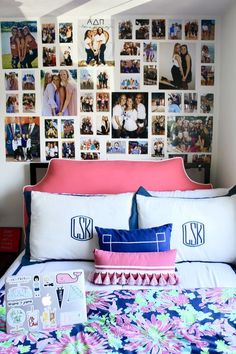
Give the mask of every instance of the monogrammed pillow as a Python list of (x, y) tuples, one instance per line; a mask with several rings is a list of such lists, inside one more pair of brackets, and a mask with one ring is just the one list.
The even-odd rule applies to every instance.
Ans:
[(31, 260), (65, 259), (70, 260), (76, 259), (93, 260), (93, 250), (98, 247), (97, 237), (95, 225), (100, 225), (115, 228), (121, 227), (126, 229), (129, 228), (129, 220), (131, 212), (133, 193), (127, 193), (114, 195), (98, 196), (85, 196), (58, 194), (53, 194), (42, 192), (31, 192), (30, 205), (28, 209), (30, 217), (30, 221), (27, 230), (28, 238), (27, 245)]
[(171, 248), (177, 249), (177, 261), (200, 261), (221, 262), (236, 263), (236, 195), (202, 199), (163, 198), (136, 195), (137, 200), (138, 222), (140, 228), (148, 228), (152, 226), (173, 223), (171, 242)]

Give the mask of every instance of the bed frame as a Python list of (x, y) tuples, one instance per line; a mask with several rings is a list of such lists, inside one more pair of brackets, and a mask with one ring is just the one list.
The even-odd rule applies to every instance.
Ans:
[[(195, 182), (189, 178), (186, 172), (182, 157), (176, 157), (171, 159), (156, 161), (83, 161), (56, 159), (52, 159), (49, 163), (47, 171), (44, 177), (35, 185), (26, 186), (23, 190), (28, 191), (34, 190), (55, 193), (71, 193), (94, 194), (103, 193), (110, 194), (114, 193), (135, 192), (140, 186), (144, 186), (147, 190), (157, 190), (161, 191), (182, 190), (207, 189), (213, 188), (209, 182), (207, 184)], [(47, 164), (41, 167), (47, 168)]]

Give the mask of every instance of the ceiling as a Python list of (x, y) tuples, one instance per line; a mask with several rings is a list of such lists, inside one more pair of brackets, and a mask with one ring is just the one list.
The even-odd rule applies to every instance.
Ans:
[(56, 0), (52, 1), (46, 0), (0, 0), (1, 11), (0, 18), (25, 17), (23, 18), (42, 17), (75, 16), (80, 17), (87, 16), (91, 17), (96, 16), (101, 16), (105, 17), (109, 15), (148, 15), (153, 14), (157, 15), (188, 16), (188, 15), (195, 16), (221, 16), (226, 12), (235, 1), (236, 0), (125, 0), (67, 0)]

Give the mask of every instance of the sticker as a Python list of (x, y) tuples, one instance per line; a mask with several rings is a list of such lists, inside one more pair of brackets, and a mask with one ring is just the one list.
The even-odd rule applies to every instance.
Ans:
[(26, 283), (30, 281), (31, 281), (31, 276), (15, 276), (7, 278), (7, 283), (11, 284)]
[(7, 323), (11, 326), (16, 328), (16, 330), (19, 330), (20, 328), (20, 326), (22, 326), (26, 318), (25, 312), (23, 309), (19, 308), (12, 308), (8, 311), (7, 318)]
[(53, 309), (53, 310), (49, 307), (50, 308), (45, 308), (42, 314), (41, 319), (44, 330), (46, 328), (51, 328), (56, 326), (56, 309)]
[(44, 287), (49, 286), (54, 286), (53, 279), (52, 275), (44, 275), (43, 278), (43, 285)]
[(19, 300), (15, 301), (8, 301), (7, 303), (8, 307), (12, 307), (21, 306), (31, 305), (33, 304), (33, 300), (29, 299), (28, 300), (18, 301)]
[(77, 285), (70, 285), (68, 295), (67, 302), (72, 302), (77, 300), (78, 299), (82, 299), (84, 297), (82, 291), (81, 291), (79, 286)]
[(27, 286), (16, 286), (18, 287), (13, 287), (9, 289), (8, 288), (7, 295), (7, 300), (18, 300), (27, 298), (31, 298), (33, 297), (32, 290)]
[(59, 305), (60, 309), (61, 307), (64, 294), (64, 288), (62, 287), (59, 288), (58, 287), (56, 291)]
[(34, 330), (38, 330), (39, 328), (39, 310), (34, 310), (34, 307), (32, 307), (31, 310), (26, 312), (27, 316), (27, 322), (29, 329), (29, 330), (33, 331)]
[(45, 294), (47, 295), (43, 296), (41, 300), (44, 307), (48, 307), (51, 306), (52, 301), (51, 300), (51, 296), (49, 294)]
[(40, 297), (40, 285), (39, 276), (37, 275), (35, 275), (33, 279), (33, 287), (34, 297)]
[(72, 276), (68, 273), (58, 273), (56, 276), (56, 282), (59, 284), (64, 284), (73, 283), (77, 282), (79, 278), (82, 273), (83, 272), (73, 272), (74, 276), (74, 277)]

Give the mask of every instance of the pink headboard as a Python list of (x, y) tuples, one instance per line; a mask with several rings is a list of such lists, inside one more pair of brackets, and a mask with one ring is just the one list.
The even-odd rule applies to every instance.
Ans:
[(93, 194), (107, 194), (127, 192), (135, 192), (141, 185), (149, 190), (158, 191), (185, 190), (204, 189), (212, 189), (212, 184), (201, 184), (193, 181), (187, 176), (181, 156), (166, 160), (150, 161), (80, 161), (57, 159), (51, 160), (45, 177), (37, 184), (33, 186), (27, 186), (23, 189), (26, 191), (34, 190), (55, 193), (70, 193)]

